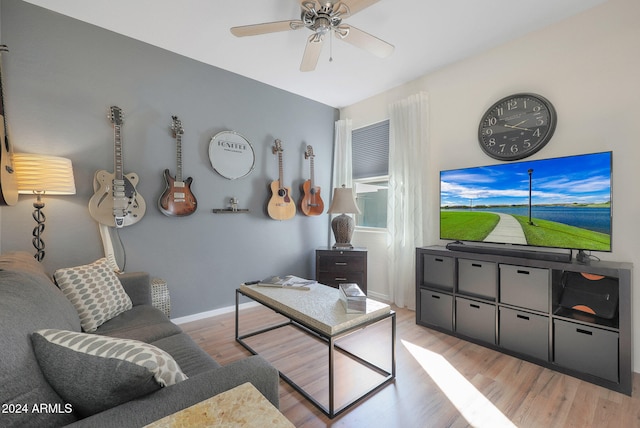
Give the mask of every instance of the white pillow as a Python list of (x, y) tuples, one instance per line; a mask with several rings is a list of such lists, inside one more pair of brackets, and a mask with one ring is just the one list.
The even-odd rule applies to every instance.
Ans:
[(132, 308), (132, 302), (114, 271), (110, 267), (105, 257), (87, 265), (55, 270), (54, 278), (59, 287), (74, 306), (78, 313), (82, 329), (87, 332), (92, 332), (105, 322), (125, 311)]

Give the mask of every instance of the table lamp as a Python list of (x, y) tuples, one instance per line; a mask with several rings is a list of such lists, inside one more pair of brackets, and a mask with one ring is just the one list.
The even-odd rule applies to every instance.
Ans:
[(341, 188), (335, 188), (332, 201), (328, 213), (333, 214), (342, 213), (333, 219), (331, 224), (336, 242), (333, 247), (334, 249), (347, 248), (354, 248), (350, 242), (354, 229), (354, 222), (353, 218), (345, 214), (361, 213), (354, 198), (352, 188), (347, 188), (343, 184)]
[(35, 209), (32, 215), (37, 224), (33, 231), (32, 243), (36, 250), (35, 258), (41, 262), (45, 255), (45, 246), (42, 236), (45, 226), (45, 216), (42, 210), (45, 205), (42, 199), (42, 195), (71, 195), (76, 193), (73, 174), (72, 164), (70, 160), (65, 158), (52, 156), (21, 153), (13, 153), (13, 162), (19, 194), (36, 194), (36, 200), (33, 205)]

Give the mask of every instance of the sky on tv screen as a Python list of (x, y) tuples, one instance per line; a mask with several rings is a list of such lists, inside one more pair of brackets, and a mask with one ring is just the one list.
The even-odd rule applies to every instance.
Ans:
[(441, 206), (516, 205), (529, 204), (529, 169), (531, 169), (532, 205), (545, 204), (589, 204), (610, 202), (611, 194), (611, 152), (592, 154), (540, 160), (510, 163), (488, 166), (446, 171), (441, 171)]

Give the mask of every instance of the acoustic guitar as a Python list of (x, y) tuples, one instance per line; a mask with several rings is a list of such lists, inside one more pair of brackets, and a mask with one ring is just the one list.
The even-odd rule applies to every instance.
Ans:
[(136, 187), (139, 180), (136, 173), (124, 174), (123, 157), (123, 145), (121, 135), (121, 129), (123, 122), (123, 112), (118, 106), (111, 106), (109, 117), (114, 129), (114, 173), (110, 173), (105, 170), (100, 170), (95, 173), (94, 182), (94, 193), (89, 202), (90, 215), (98, 222), (107, 226), (120, 228), (134, 224), (141, 220), (146, 210), (146, 204), (142, 196), (137, 192)]
[(158, 201), (158, 206), (161, 212), (168, 216), (187, 216), (195, 212), (197, 208), (197, 201), (191, 190), (192, 176), (183, 181), (182, 170), (182, 137), (184, 130), (181, 122), (177, 116), (172, 116), (173, 121), (171, 126), (172, 134), (176, 141), (177, 159), (177, 166), (175, 179), (170, 174), (169, 168), (164, 170), (165, 189)]
[(304, 154), (305, 158), (309, 160), (310, 164), (310, 179), (305, 181), (302, 186), (303, 196), (301, 203), (301, 211), (307, 216), (315, 216), (323, 213), (324, 207), (324, 203), (320, 195), (321, 189), (320, 187), (314, 184), (314, 156), (312, 145), (308, 145)]
[(278, 155), (279, 169), (279, 179), (272, 181), (270, 186), (272, 195), (268, 203), (267, 211), (270, 217), (276, 220), (285, 220), (293, 218), (296, 213), (296, 205), (291, 197), (291, 191), (289, 187), (285, 187), (283, 180), (283, 165), (282, 158), (283, 148), (280, 140), (276, 138), (272, 151), (273, 153)]
[[(1, 137), (0, 146), (0, 205), (16, 205), (18, 198), (18, 194), (16, 174), (14, 173), (12, 156), (13, 156), (12, 146), (10, 141), (4, 104), (4, 89), (2, 71), (2, 66), (0, 61), (0, 139)], [(6, 45), (0, 45), (0, 53), (9, 51)]]

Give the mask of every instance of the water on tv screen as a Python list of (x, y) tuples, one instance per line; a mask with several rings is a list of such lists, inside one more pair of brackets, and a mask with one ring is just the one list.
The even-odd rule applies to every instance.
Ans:
[(489, 166), (442, 171), (440, 175), (440, 238), (447, 240), (496, 243), (600, 251), (611, 251), (612, 218), (611, 213), (611, 176), (612, 152), (604, 152), (541, 160), (514, 162)]

